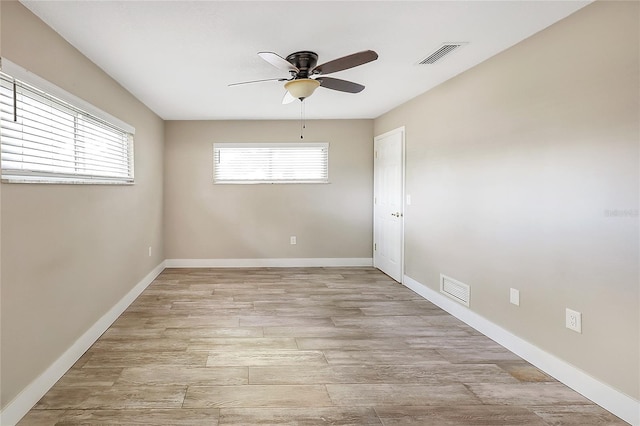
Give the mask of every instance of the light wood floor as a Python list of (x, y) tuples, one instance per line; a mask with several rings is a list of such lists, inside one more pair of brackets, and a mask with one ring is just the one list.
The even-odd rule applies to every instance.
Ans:
[(90, 424), (203, 425), (594, 425), (626, 424), (378, 271), (370, 268), (319, 268), (277, 269), (166, 269), (24, 418), (19, 425)]

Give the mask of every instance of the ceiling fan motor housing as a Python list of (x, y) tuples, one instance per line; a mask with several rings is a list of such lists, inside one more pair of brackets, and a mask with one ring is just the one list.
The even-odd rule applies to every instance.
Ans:
[(295, 79), (302, 78), (308, 78), (311, 71), (316, 67), (318, 59), (318, 55), (314, 52), (308, 51), (301, 51), (290, 54), (286, 58), (286, 60), (300, 70), (296, 75)]

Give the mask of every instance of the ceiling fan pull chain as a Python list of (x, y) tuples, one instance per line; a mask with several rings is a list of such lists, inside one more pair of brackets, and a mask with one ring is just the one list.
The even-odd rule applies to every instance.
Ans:
[(306, 128), (306, 115), (304, 99), (302, 100), (301, 101), (301, 116), (300, 121), (301, 125), (300, 134), (301, 132), (300, 138), (303, 139), (304, 128), (305, 130)]

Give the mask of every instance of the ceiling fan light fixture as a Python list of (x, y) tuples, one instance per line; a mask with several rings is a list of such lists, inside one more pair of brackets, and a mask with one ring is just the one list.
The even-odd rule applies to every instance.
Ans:
[(284, 86), (287, 91), (295, 98), (302, 100), (312, 95), (316, 88), (320, 87), (320, 82), (316, 80), (307, 78), (297, 79), (287, 82)]

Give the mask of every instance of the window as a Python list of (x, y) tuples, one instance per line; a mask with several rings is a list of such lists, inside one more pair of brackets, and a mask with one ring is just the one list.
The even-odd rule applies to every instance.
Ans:
[(262, 183), (328, 183), (328, 143), (214, 143), (214, 183), (230, 183), (239, 184)]
[[(13, 64), (7, 66), (8, 61), (3, 58), (0, 76), (0, 140), (2, 179), (9, 182), (70, 183), (133, 183), (133, 128), (125, 124), (120, 126), (113, 123), (116, 119)], [(97, 111), (102, 117), (87, 111), (88, 108)], [(28, 81), (18, 78), (16, 74), (25, 76)], [(7, 68), (17, 71), (10, 74)], [(41, 83), (36, 86), (32, 82)]]

